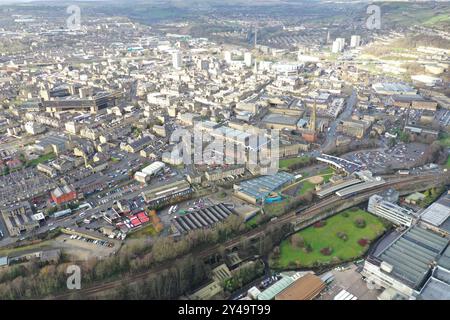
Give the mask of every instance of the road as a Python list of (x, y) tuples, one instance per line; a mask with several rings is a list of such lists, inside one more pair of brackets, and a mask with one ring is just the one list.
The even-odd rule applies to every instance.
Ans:
[[(199, 259), (203, 259), (217, 252), (220, 247), (231, 248), (238, 245), (244, 239), (250, 239), (265, 234), (268, 227), (280, 226), (294, 221), (300, 219), (305, 222), (312, 219), (319, 214), (324, 212), (328, 207), (335, 207), (340, 203), (348, 201), (348, 199), (343, 199), (336, 196), (331, 196), (316, 203), (310, 207), (302, 211), (292, 211), (266, 224), (249, 231), (221, 244), (214, 245), (201, 251), (194, 251), (190, 253)], [(367, 200), (370, 196), (388, 188), (394, 187), (398, 189), (415, 186), (420, 183), (429, 182), (433, 182), (439, 179), (444, 179), (447, 184), (450, 178), (449, 173), (444, 174), (437, 174), (418, 176), (396, 177), (389, 181), (384, 185), (372, 189), (356, 196), (354, 199), (362, 202)], [(128, 276), (124, 279), (117, 280), (106, 283), (95, 284), (89, 287), (82, 289), (78, 293), (85, 297), (92, 296), (92, 295), (119, 287), (124, 284), (133, 282), (144, 279), (150, 275), (157, 273), (165, 269), (171, 265), (173, 261), (168, 261), (159, 266), (146, 271), (142, 273)], [(51, 297), (51, 299), (69, 299), (73, 293), (67, 293)]]
[(351, 95), (347, 100), (346, 105), (346, 106), (344, 110), (332, 123), (328, 132), (327, 131), (326, 140), (322, 146), (322, 150), (325, 154), (331, 147), (333, 147), (336, 136), (337, 128), (338, 125), (341, 120), (345, 119), (350, 117), (356, 104), (357, 100), (356, 90), (354, 88)]

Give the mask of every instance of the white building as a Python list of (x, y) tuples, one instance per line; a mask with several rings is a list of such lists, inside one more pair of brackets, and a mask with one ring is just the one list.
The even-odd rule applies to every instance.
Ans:
[(176, 51), (172, 53), (172, 63), (174, 68), (176, 69), (180, 69), (182, 66), (182, 58), (181, 53), (180, 51)]
[(45, 127), (35, 122), (29, 121), (31, 122), (27, 122), (24, 127), (26, 132), (32, 135), (38, 134), (43, 132), (45, 131)]
[(332, 48), (332, 52), (334, 53), (338, 53), (343, 51), (345, 46), (345, 38), (337, 38), (333, 43)]
[(224, 59), (227, 63), (231, 63), (232, 59), (232, 55), (230, 51), (225, 51), (224, 54)]
[(413, 81), (421, 83), (426, 85), (427, 86), (434, 86), (438, 85), (443, 81), (439, 78), (426, 75), (412, 75), (411, 78)]
[(165, 168), (165, 164), (163, 162), (157, 161), (155, 162), (141, 170), (143, 173), (152, 176), (150, 175), (155, 175), (159, 172)]
[(251, 67), (252, 65), (252, 56), (251, 52), (245, 52), (244, 55), (244, 62), (246, 66), (247, 67)]
[(374, 195), (369, 198), (368, 207), (369, 212), (386, 219), (398, 225), (407, 226), (407, 227), (411, 226), (413, 220), (413, 216), (414, 212), (405, 208), (399, 206), (390, 202), (384, 200), (380, 195)]
[(359, 35), (353, 35), (351, 36), (350, 47), (355, 48), (360, 46), (361, 44), (361, 36)]

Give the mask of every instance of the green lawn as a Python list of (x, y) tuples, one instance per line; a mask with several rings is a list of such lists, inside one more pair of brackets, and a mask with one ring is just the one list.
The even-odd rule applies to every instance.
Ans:
[(245, 223), (246, 226), (251, 228), (257, 225), (257, 220), (259, 216), (259, 214), (256, 214), (256, 215), (247, 221)]
[(51, 160), (55, 159), (56, 155), (52, 152), (47, 154), (46, 154), (39, 157), (33, 160), (27, 162), (26, 166), (28, 167), (32, 166), (36, 166), (40, 163), (44, 163), (50, 160)]
[(439, 139), (439, 143), (445, 147), (450, 147), (450, 136), (449, 134), (445, 134)]
[(289, 166), (294, 164), (301, 163), (305, 163), (309, 161), (309, 157), (297, 157), (295, 158), (283, 159), (279, 161), (279, 168), (287, 169)]
[[(313, 191), (315, 188), (316, 184), (313, 183), (307, 180), (306, 180), (302, 182), (302, 187), (298, 190), (298, 195), (302, 195), (309, 191)], [(324, 184), (325, 183), (327, 183), (334, 174), (334, 170), (329, 167), (325, 169), (320, 171), (317, 175), (318, 175), (322, 176)]]
[(446, 168), (450, 168), (450, 156), (449, 156), (445, 165)]
[(313, 191), (315, 187), (315, 184), (312, 183), (306, 180), (307, 181), (302, 182), (302, 187), (299, 189), (298, 194), (298, 195), (302, 195), (308, 192), (309, 191)]
[(328, 183), (330, 179), (334, 174), (335, 173), (333, 169), (334, 168), (329, 167), (328, 168), (321, 171), (320, 174), (323, 178), (324, 179), (324, 183)]
[(150, 236), (153, 236), (157, 234), (152, 224), (148, 224), (148, 225), (132, 233), (127, 237), (131, 239), (146, 238)]
[[(385, 231), (385, 227), (381, 220), (365, 211), (358, 209), (349, 209), (326, 220), (326, 225), (320, 228), (312, 226), (305, 229), (297, 233), (304, 239), (305, 243), (311, 245), (312, 251), (308, 253), (302, 248), (293, 246), (288, 238), (280, 244), (280, 256), (275, 262), (275, 267), (284, 268), (288, 267), (294, 263), (298, 266), (305, 267), (310, 267), (317, 263), (322, 263), (324, 264), (336, 261), (337, 257), (340, 261), (345, 261), (355, 259), (363, 255), (369, 246), (362, 247), (358, 242), (359, 239), (364, 238), (371, 240), (375, 239)], [(367, 225), (363, 228), (359, 228), (355, 226), (354, 221), (358, 218), (363, 218)], [(320, 250), (326, 247), (331, 247), (333, 251), (331, 255), (327, 256), (323, 255)], [(346, 242), (337, 236), (338, 231), (346, 234), (348, 238)], [(348, 214), (346, 218), (344, 212)]]

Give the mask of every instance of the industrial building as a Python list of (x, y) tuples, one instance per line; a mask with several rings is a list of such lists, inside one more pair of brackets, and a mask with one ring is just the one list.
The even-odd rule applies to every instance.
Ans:
[(141, 170), (136, 172), (134, 178), (138, 181), (142, 183), (147, 183), (150, 179), (153, 175), (154, 176), (160, 172), (165, 168), (165, 164), (163, 162), (157, 161), (148, 166)]
[(378, 252), (368, 257), (365, 262), (362, 274), (367, 280), (383, 288), (393, 290), (407, 297), (413, 297), (424, 285), (431, 273), (432, 269), (432, 265), (437, 262), (447, 245), (449, 240), (431, 231), (418, 226), (413, 226), (397, 238), (389, 245)]
[(413, 216), (414, 212), (395, 204), (385, 200), (380, 195), (374, 195), (369, 198), (368, 207), (368, 212), (369, 212), (386, 219), (398, 225), (410, 227), (412, 223), (414, 215)]
[(187, 181), (183, 180), (179, 180), (168, 184), (161, 185), (146, 191), (142, 194), (147, 205), (151, 208), (156, 208), (164, 206), (169, 204), (173, 202), (177, 202), (182, 200), (188, 198), (193, 191), (190, 185)]
[(171, 226), (172, 230), (175, 234), (179, 234), (186, 233), (190, 231), (202, 228), (208, 228), (213, 226), (218, 223), (227, 219), (230, 215), (234, 213), (233, 209), (228, 207), (224, 204), (220, 203), (220, 204), (210, 206), (200, 209), (193, 211), (188, 212), (182, 215), (175, 216), (171, 221)]
[(242, 182), (238, 185), (234, 185), (234, 192), (236, 196), (251, 203), (255, 204), (264, 202), (266, 197), (275, 191), (288, 184), (294, 181), (295, 177), (289, 173), (283, 172), (278, 172), (277, 174), (264, 176)]
[(24, 232), (28, 232), (39, 227), (39, 222), (33, 219), (33, 214), (31, 206), (28, 202), (20, 202), (9, 206), (1, 208), (0, 211), (4, 222), (9, 232), (10, 236), (17, 236)]
[(114, 93), (101, 92), (93, 96), (80, 98), (82, 97), (73, 96), (57, 98), (53, 98), (52, 100), (47, 100), (42, 102), (43, 106), (47, 112), (54, 112), (71, 110), (84, 111), (88, 111), (94, 113), (106, 108), (115, 106), (118, 95)]
[(299, 116), (286, 115), (282, 114), (274, 113), (269, 113), (269, 114), (265, 116), (262, 120), (262, 121), (268, 129), (286, 129), (284, 128), (295, 130), (297, 129), (297, 124), (300, 119)]
[(372, 87), (375, 91), (377, 94), (384, 95), (393, 95), (397, 94), (408, 95), (415, 95), (418, 91), (408, 85), (400, 83), (377, 83), (372, 85)]

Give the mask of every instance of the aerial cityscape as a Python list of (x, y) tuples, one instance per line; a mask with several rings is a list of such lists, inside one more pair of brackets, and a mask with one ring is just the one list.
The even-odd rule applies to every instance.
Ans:
[(259, 304), (273, 300), (450, 300), (450, 3), (446, 1), (169, 0), (39, 1), (0, 0), (0, 300), (183, 300), (187, 306), (179, 314), (189, 314), (188, 302), (218, 300), (255, 301), (247, 313), (264, 314), (270, 311)]

